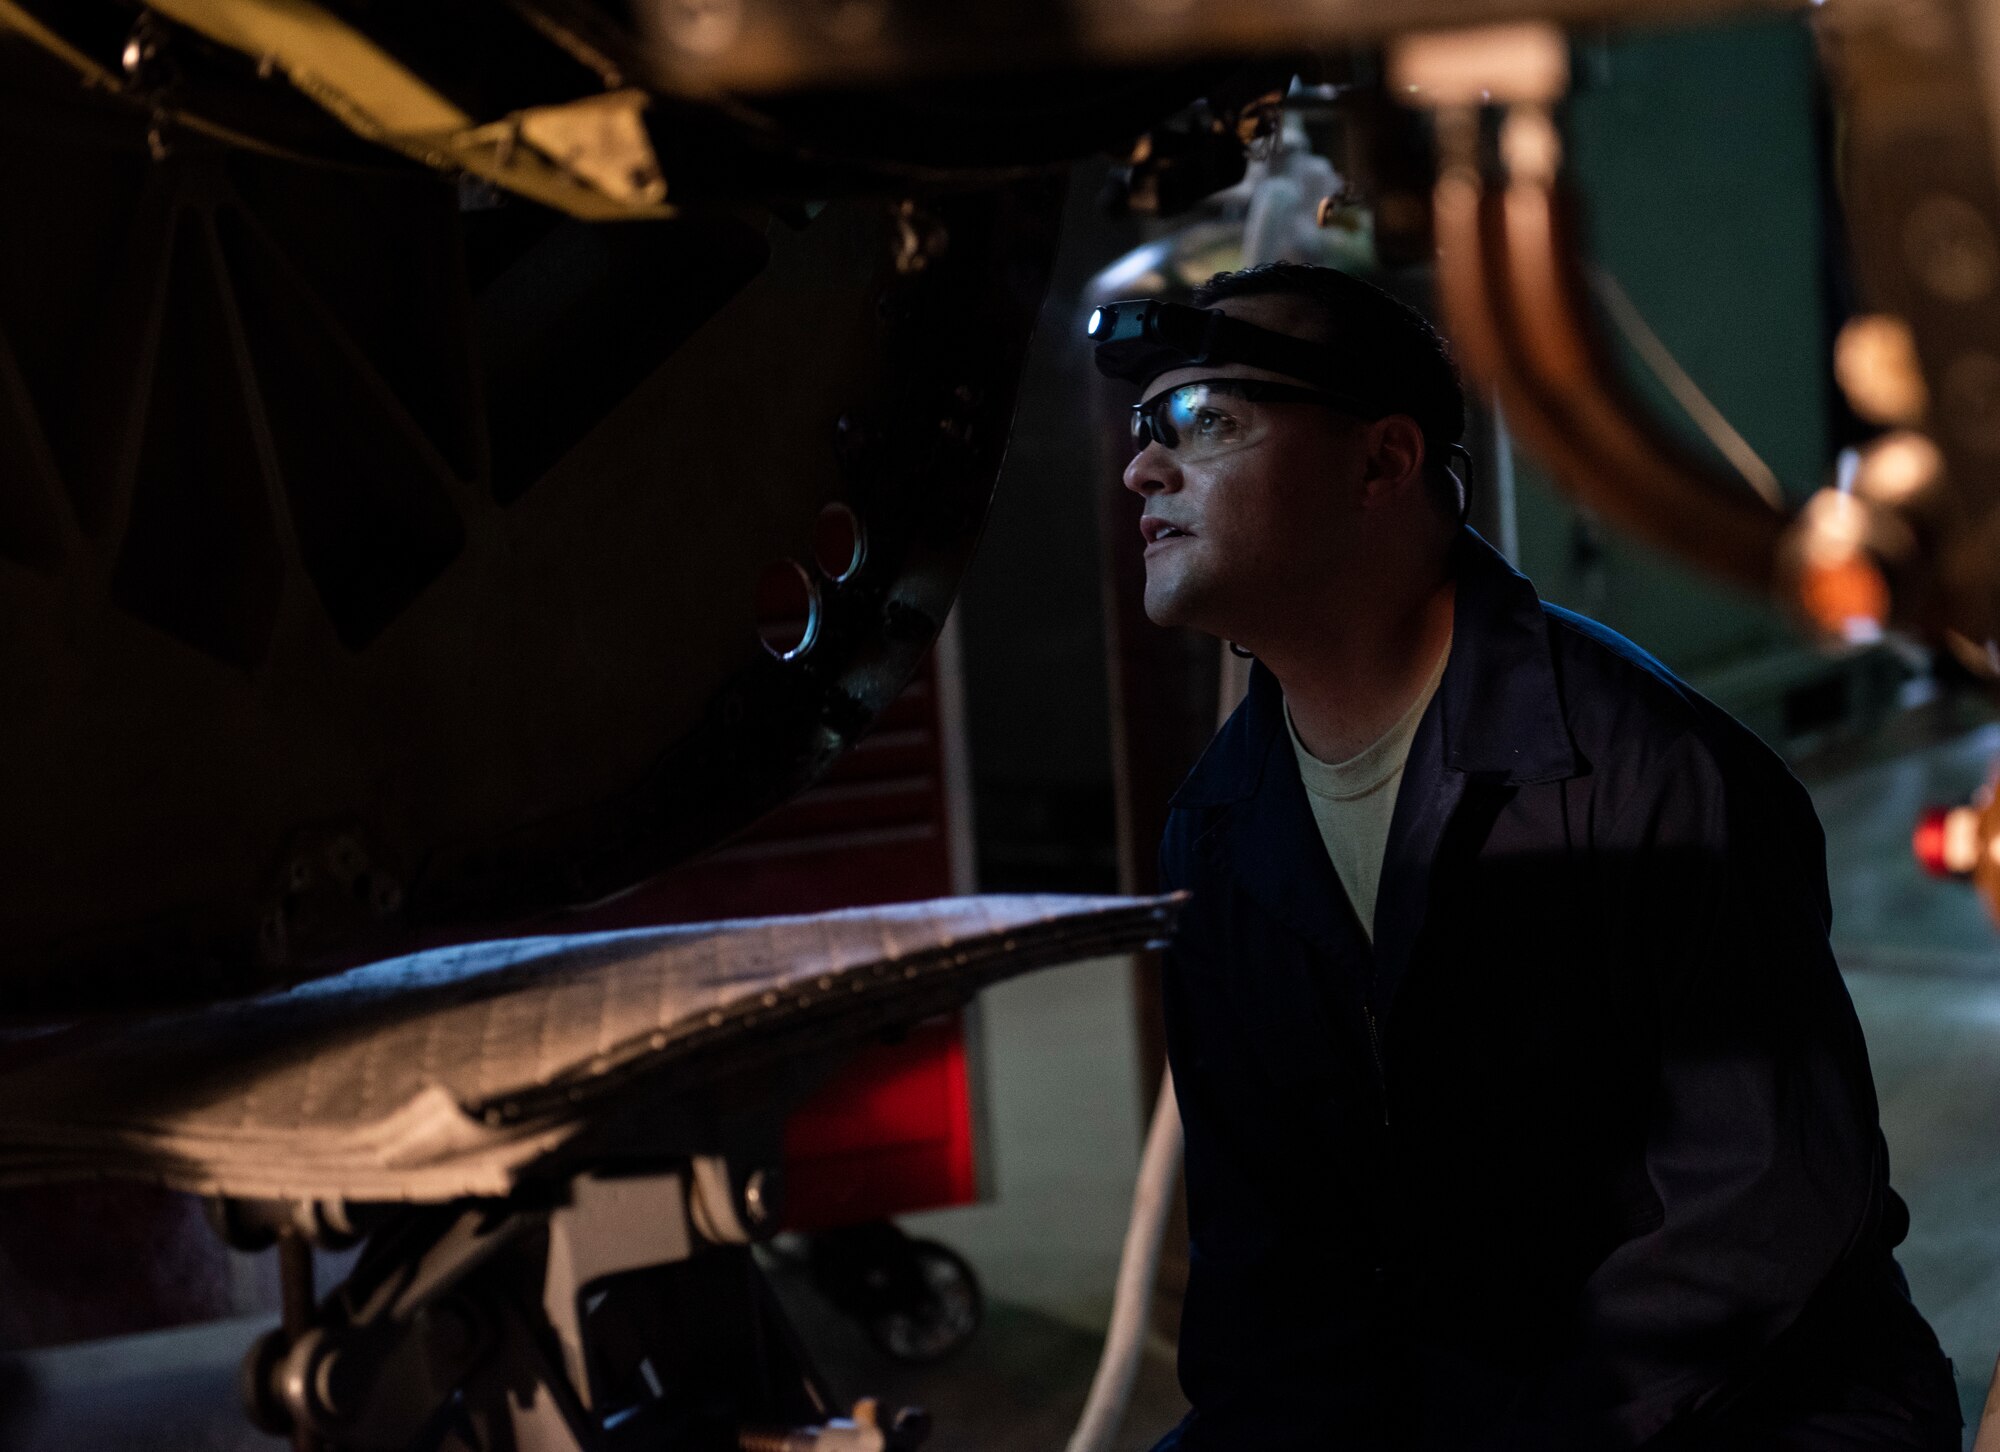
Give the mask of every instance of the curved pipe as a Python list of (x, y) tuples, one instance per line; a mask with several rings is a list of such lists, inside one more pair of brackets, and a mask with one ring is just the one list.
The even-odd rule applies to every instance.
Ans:
[(1592, 478), (1604, 463), (1584, 450), (1558, 410), (1534, 387), (1512, 358), (1513, 346), (1505, 331), (1502, 296), (1489, 263), (1488, 231), (1495, 212), (1480, 180), (1470, 167), (1451, 167), (1441, 176), (1434, 193), (1433, 222), (1439, 260), (1437, 286), (1454, 348), (1466, 375), (1495, 391), (1513, 434), (1567, 487), (1575, 489), (1573, 481)]
[(1518, 364), (1547, 397), (1560, 400), (1577, 430), (1617, 476), (1580, 479), (1574, 488), (1609, 518), (1743, 586), (1762, 592), (1769, 590), (1785, 517), (1754, 494), (1745, 482), (1691, 454), (1658, 426), (1642, 403), (1625, 387), (1609, 349), (1593, 323), (1573, 219), (1552, 183), (1515, 180), (1502, 198), (1502, 245)]
[(1435, 198), (1440, 294), (1467, 371), (1496, 391), (1514, 430), (1574, 497), (1607, 520), (1760, 595), (1771, 591), (1784, 518), (1726, 473), (1694, 457), (1652, 421), (1646, 409), (1627, 391), (1592, 319), (1572, 226), (1552, 180), (1516, 177), (1500, 195), (1487, 190), (1473, 166), (1460, 163), (1441, 176)]

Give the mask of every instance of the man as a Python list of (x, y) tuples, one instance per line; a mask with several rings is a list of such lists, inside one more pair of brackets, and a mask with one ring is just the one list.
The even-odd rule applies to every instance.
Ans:
[(1419, 314), (1336, 271), (1277, 264), (1214, 278), (1188, 308), (1122, 303), (1092, 319), (1102, 369), (1142, 385), (1126, 486), (1142, 497), (1148, 617), (1229, 640), (1255, 657), (1249, 693), (1176, 796), (1161, 855), (1165, 885), (1191, 893), (1164, 978), (1170, 1060), (1186, 1128), (1191, 1247), (1179, 1366), (1193, 1411), (1160, 1447), (1255, 1449), (1957, 1449), (1960, 1423), (1950, 1371), (1891, 1258), (1908, 1216), (1891, 1189), (1864, 1042), (1828, 945), (1823, 840), (1805, 791), (1758, 741), (1625, 639), (1551, 605), (1462, 522), (1458, 482), (1446, 465), (1463, 425), (1463, 399), (1443, 346)]

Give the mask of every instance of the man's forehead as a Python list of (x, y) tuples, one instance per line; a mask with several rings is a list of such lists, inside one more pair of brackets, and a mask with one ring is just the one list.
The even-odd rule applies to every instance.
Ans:
[[(1262, 294), (1250, 296), (1225, 298), (1212, 305), (1212, 309), (1247, 322), (1311, 342), (1324, 343), (1326, 331), (1314, 305), (1309, 300), (1286, 294)], [(1143, 398), (1148, 400), (1174, 387), (1203, 378), (1230, 377), (1298, 384), (1301, 379), (1268, 369), (1237, 363), (1216, 363), (1177, 368), (1159, 374), (1144, 387)]]

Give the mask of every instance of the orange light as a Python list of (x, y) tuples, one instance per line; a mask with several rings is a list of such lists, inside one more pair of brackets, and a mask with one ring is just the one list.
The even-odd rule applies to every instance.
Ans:
[(1889, 589), (1878, 568), (1866, 558), (1856, 553), (1837, 560), (1807, 562), (1800, 585), (1800, 604), (1809, 618), (1825, 632), (1850, 640), (1876, 639), (1890, 611)]

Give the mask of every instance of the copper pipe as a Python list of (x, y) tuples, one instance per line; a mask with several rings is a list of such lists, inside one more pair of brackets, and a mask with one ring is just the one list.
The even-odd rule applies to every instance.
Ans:
[(1500, 195), (1488, 190), (1469, 159), (1460, 159), (1440, 176), (1434, 199), (1440, 294), (1461, 362), (1470, 375), (1494, 389), (1516, 434), (1574, 497), (1610, 522), (1759, 594), (1770, 592), (1784, 518), (1727, 475), (1693, 456), (1651, 422), (1644, 407), (1626, 391), (1593, 324), (1573, 237), (1552, 180), (1517, 179)]
[(1443, 173), (1434, 193), (1433, 223), (1439, 258), (1438, 290), (1457, 358), (1468, 377), (1492, 389), (1501, 402), (1510, 432), (1572, 492), (1578, 492), (1571, 481), (1594, 478), (1603, 462), (1584, 451), (1565, 419), (1513, 360), (1513, 346), (1504, 329), (1501, 292), (1490, 237), (1498, 228), (1497, 208), (1471, 167), (1450, 167)]
[(1771, 587), (1778, 544), (1785, 520), (1744, 482), (1692, 454), (1654, 422), (1645, 407), (1624, 385), (1610, 351), (1593, 323), (1572, 221), (1551, 181), (1511, 182), (1501, 200), (1503, 258), (1509, 303), (1502, 314), (1510, 359), (1546, 398), (1559, 401), (1558, 412), (1599, 464), (1598, 470), (1564, 482), (1602, 516), (1738, 585), (1765, 594)]

